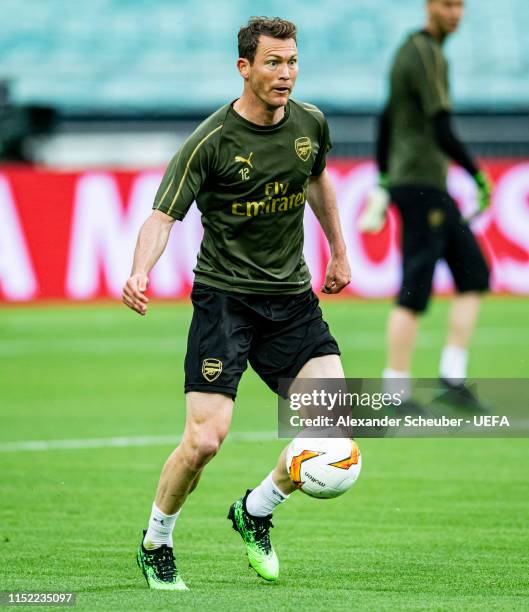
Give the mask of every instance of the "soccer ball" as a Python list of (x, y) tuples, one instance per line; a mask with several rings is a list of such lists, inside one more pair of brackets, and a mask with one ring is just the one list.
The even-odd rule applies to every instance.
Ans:
[(361, 469), (361, 456), (360, 451), (355, 441), (348, 438), (307, 438), (297, 437), (288, 445), (286, 460), (286, 467), (291, 479), (301, 491), (315, 498), (332, 498), (340, 496), (352, 486), (359, 476)]

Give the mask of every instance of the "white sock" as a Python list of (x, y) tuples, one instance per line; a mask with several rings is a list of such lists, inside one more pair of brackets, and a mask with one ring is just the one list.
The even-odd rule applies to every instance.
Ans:
[(383, 377), (384, 381), (383, 385), (384, 393), (395, 394), (399, 394), (403, 402), (411, 398), (410, 373), (396, 370), (387, 367), (383, 372)]
[(440, 362), (440, 376), (455, 385), (463, 383), (466, 379), (467, 373), (468, 351), (459, 347), (447, 345), (443, 349)]
[(278, 505), (286, 500), (290, 496), (282, 493), (274, 483), (272, 479), (272, 471), (256, 488), (251, 491), (246, 500), (246, 509), (249, 514), (253, 516), (260, 517), (269, 516)]
[(144, 547), (148, 550), (152, 550), (165, 544), (170, 547), (173, 547), (173, 540), (172, 535), (175, 523), (180, 513), (180, 509), (176, 514), (171, 515), (167, 515), (157, 508), (156, 504), (153, 502), (148, 528), (143, 541)]

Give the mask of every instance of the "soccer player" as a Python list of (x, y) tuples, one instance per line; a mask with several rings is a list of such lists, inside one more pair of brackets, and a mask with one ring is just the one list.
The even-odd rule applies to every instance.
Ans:
[[(403, 227), (402, 240), (403, 262), (402, 283), (396, 305), (389, 316), (387, 340), (388, 344), (387, 366), (384, 375), (388, 389), (392, 387), (392, 379), (409, 394), (409, 376), (419, 317), (426, 309), (431, 293), (434, 270), (437, 260), (444, 257), (450, 269), (457, 289), (450, 313), (446, 343), (440, 359), (440, 384), (445, 394), (468, 407), (480, 408), (477, 401), (464, 384), (467, 374), (468, 345), (477, 319), (481, 296), (488, 288), (489, 278), (488, 268), (475, 238), (446, 189), (448, 164), (450, 159), (462, 166), (476, 181), (479, 209), (484, 210), (490, 203), (490, 189), (488, 180), (453, 132), (448, 79), (448, 66), (442, 47), (447, 37), (456, 31), (463, 14), (464, 0), (427, 0), (427, 21), (424, 29), (409, 36), (398, 50), (391, 69), (389, 100), (380, 118), (377, 148), (377, 161), (380, 173), (378, 189), (374, 191), (360, 220), (360, 229), (376, 232), (383, 226), (390, 197), (399, 210)], [(410, 399), (406, 408), (419, 408)]]
[[(180, 590), (187, 589), (174, 564), (172, 531), (183, 504), (228, 432), (238, 385), (248, 361), (269, 387), (277, 393), (279, 378), (344, 378), (339, 349), (329, 330), (310, 285), (310, 275), (302, 254), (304, 206), (307, 198), (324, 231), (331, 250), (323, 291), (337, 294), (351, 279), (332, 183), (326, 171), (326, 155), (331, 146), (326, 120), (317, 107), (289, 100), (299, 71), (295, 24), (281, 19), (253, 18), (238, 32), (238, 69), (244, 83), (241, 97), (219, 109), (199, 126), (171, 160), (155, 198), (154, 211), (140, 229), (131, 275), (123, 289), (123, 302), (141, 315), (146, 315), (148, 274), (164, 250), (174, 220), (182, 220), (195, 199), (202, 216), (204, 234), (195, 270), (195, 281), (191, 296), (194, 309), (189, 333), (185, 366), (186, 420), (182, 441), (163, 466), (148, 526), (136, 558), (151, 589)], [(284, 450), (271, 474), (231, 506), (228, 517), (244, 542), (250, 565), (267, 581), (277, 580), (280, 565), (269, 538), (272, 511), (296, 489), (286, 470)]]

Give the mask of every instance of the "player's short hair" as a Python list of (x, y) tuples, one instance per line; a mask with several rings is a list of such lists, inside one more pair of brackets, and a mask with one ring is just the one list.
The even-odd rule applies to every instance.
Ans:
[(289, 39), (296, 41), (297, 29), (294, 23), (277, 17), (272, 18), (262, 17), (251, 17), (246, 25), (241, 27), (238, 33), (238, 49), (239, 57), (247, 59), (252, 64), (254, 60), (260, 36), (262, 35), (284, 40)]

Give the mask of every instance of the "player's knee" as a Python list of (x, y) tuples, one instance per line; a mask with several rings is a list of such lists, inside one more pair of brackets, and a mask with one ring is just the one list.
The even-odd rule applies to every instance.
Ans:
[(216, 432), (202, 432), (192, 436), (191, 439), (187, 440), (184, 447), (184, 460), (188, 468), (192, 471), (200, 471), (217, 453), (224, 438)]
[(479, 265), (475, 265), (470, 269), (464, 269), (462, 274), (461, 271), (455, 278), (457, 289), (459, 293), (469, 293), (467, 292), (483, 293), (488, 291), (490, 287), (490, 270), (484, 259)]
[(488, 266), (484, 260), (482, 264), (478, 270), (476, 270), (474, 281), (474, 290), (479, 293), (482, 293), (488, 291), (490, 287), (490, 270)]
[(405, 265), (403, 278), (397, 301), (398, 305), (408, 309), (417, 314), (424, 313), (428, 306), (432, 290), (432, 283), (436, 260), (432, 253), (422, 253), (409, 260)]
[(422, 291), (416, 290), (421, 288), (411, 288), (409, 289), (403, 286), (399, 294), (397, 301), (398, 305), (409, 310), (414, 314), (419, 315), (423, 314), (427, 309), (430, 297), (430, 290), (429, 288)]

